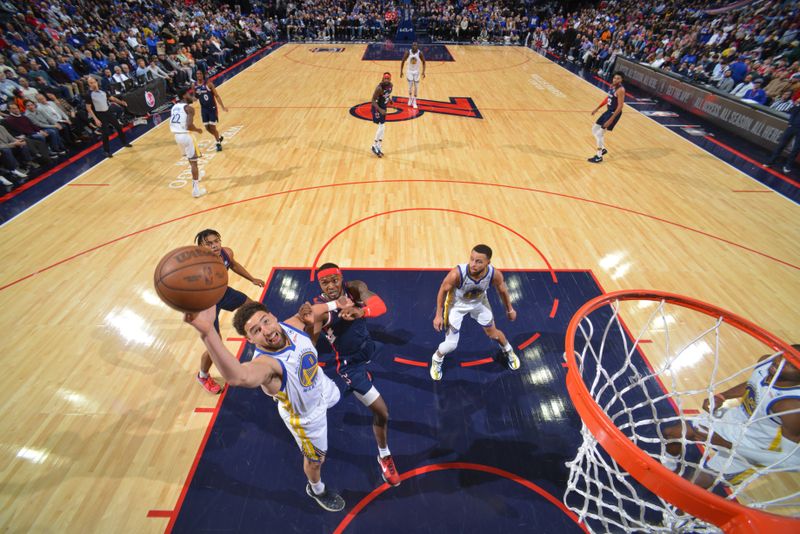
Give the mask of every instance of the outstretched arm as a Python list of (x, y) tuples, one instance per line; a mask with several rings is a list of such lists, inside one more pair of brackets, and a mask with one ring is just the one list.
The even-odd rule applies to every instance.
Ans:
[(352, 320), (364, 317), (377, 317), (383, 315), (387, 310), (385, 303), (378, 295), (370, 291), (366, 283), (360, 280), (356, 280), (347, 283), (347, 287), (354, 295), (357, 301), (363, 303), (363, 306), (354, 306), (343, 309), (340, 313), (341, 318), (347, 320)]
[(263, 280), (254, 277), (249, 273), (245, 267), (234, 259), (234, 255), (232, 249), (226, 247), (225, 250), (229, 257), (231, 262), (231, 270), (237, 274), (248, 280), (255, 285), (260, 287), (264, 287), (265, 283)]
[(217, 307), (213, 306), (203, 311), (195, 314), (185, 314), (184, 321), (192, 325), (199, 333), (213, 361), (228, 384), (241, 387), (254, 388), (267, 384), (276, 378), (280, 380), (283, 372), (273, 358), (261, 358), (242, 364), (236, 358), (224, 345), (214, 326)]
[(514, 321), (516, 318), (516, 312), (513, 307), (504, 278), (500, 270), (495, 269), (492, 283), (498, 292), (501, 301), (505, 307), (507, 317), (510, 321)]
[(433, 322), (433, 326), (436, 331), (441, 331), (444, 323), (443, 316), (443, 312), (444, 302), (446, 294), (453, 290), (459, 283), (460, 275), (457, 269), (452, 269), (446, 276), (441, 285), (437, 294), (436, 309), (436, 314)]

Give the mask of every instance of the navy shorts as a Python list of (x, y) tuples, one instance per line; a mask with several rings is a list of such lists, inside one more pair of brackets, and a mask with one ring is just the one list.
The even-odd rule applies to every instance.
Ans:
[(221, 300), (216, 305), (215, 329), (219, 332), (219, 314), (221, 310), (232, 311), (236, 310), (246, 302), (248, 297), (243, 293), (230, 287), (228, 287)]
[(348, 389), (364, 395), (373, 387), (372, 376), (367, 369), (367, 365), (375, 352), (375, 343), (369, 339), (358, 352), (345, 355), (339, 355), (339, 365), (337, 365), (337, 372), (344, 381)]
[[(599, 117), (596, 123), (602, 127), (605, 123), (607, 121), (613, 116), (615, 110), (607, 110)], [(613, 130), (616, 125), (619, 121), (621, 117), (621, 112), (612, 122), (606, 130), (610, 131)]]
[(372, 119), (375, 124), (381, 124), (385, 123), (386, 119), (386, 115), (385, 114), (381, 114), (377, 109), (373, 108), (372, 109)]
[(218, 121), (218, 111), (216, 107), (201, 107), (201, 116), (203, 124), (214, 123), (215, 125)]

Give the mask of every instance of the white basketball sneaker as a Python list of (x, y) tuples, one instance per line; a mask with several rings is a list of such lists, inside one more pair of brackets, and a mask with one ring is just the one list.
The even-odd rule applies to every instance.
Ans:
[(198, 187), (193, 188), (192, 196), (195, 198), (199, 198), (207, 193), (206, 189), (198, 186)]
[(519, 369), (520, 365), (520, 361), (518, 357), (513, 350), (505, 354), (507, 357), (507, 365), (509, 369), (514, 370)]
[(440, 381), (442, 378), (442, 366), (443, 360), (439, 361), (434, 357), (432, 357), (431, 365), (430, 370), (430, 374), (431, 378), (435, 381)]

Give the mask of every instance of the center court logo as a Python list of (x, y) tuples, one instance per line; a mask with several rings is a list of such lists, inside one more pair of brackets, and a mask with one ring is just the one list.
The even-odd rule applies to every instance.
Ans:
[(316, 354), (312, 351), (307, 351), (302, 354), (300, 358), (300, 365), (298, 369), (298, 378), (302, 387), (306, 388), (312, 386), (314, 383), (318, 368), (318, 359)]
[[(390, 107), (387, 111), (386, 122), (404, 121), (419, 118), (426, 112), (472, 118), (483, 119), (482, 115), (471, 98), (467, 97), (449, 97), (449, 102), (421, 99), (417, 99), (418, 110), (408, 106), (408, 98), (402, 97), (395, 97), (394, 102), (395, 108)], [(355, 117), (363, 120), (372, 121), (372, 102), (366, 102), (350, 108), (349, 113)]]

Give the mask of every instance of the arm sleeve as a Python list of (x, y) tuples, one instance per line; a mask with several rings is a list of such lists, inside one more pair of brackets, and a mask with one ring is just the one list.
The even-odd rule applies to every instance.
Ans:
[(386, 306), (383, 300), (377, 295), (373, 295), (368, 298), (363, 308), (365, 317), (377, 317), (384, 314), (387, 310)]

